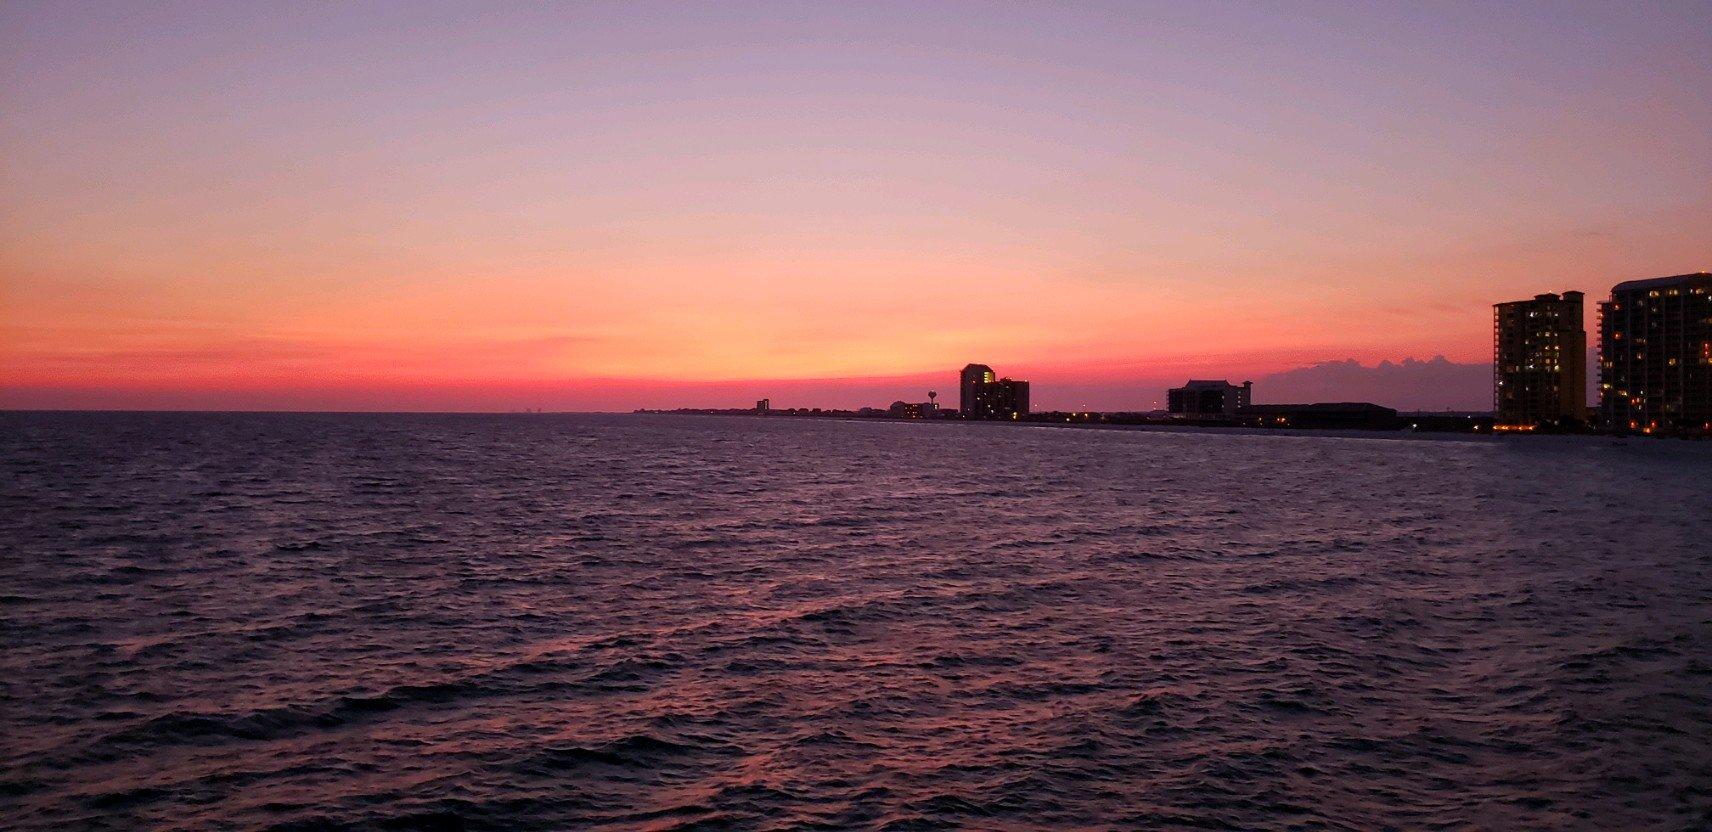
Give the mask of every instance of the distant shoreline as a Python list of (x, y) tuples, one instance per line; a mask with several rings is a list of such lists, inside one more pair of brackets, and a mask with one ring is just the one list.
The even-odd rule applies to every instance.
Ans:
[(879, 415), (865, 415), (852, 411), (824, 411), (818, 414), (792, 414), (777, 410), (764, 415), (750, 410), (695, 409), (608, 411), (537, 410), (533, 411), (454, 411), (374, 410), (370, 411), (248, 410), (24, 409), (0, 409), (0, 418), (39, 415), (104, 417), (109, 416), (353, 416), (485, 417), (626, 416), (677, 416), (848, 422), (876, 424), (923, 424), (1093, 429), (1165, 433), (1209, 433), (1239, 435), (1474, 441), (1487, 442), (1524, 435), (1535, 441), (1558, 439), (1658, 440), (1669, 439), (1706, 443), (1697, 436), (1624, 434), (1597, 432), (1515, 433), (1409, 429), (1405, 427), (1369, 428), (1307, 427), (1271, 427), (1203, 422), (1062, 420), (1036, 418), (1018, 421), (988, 420), (963, 420), (952, 418), (910, 419)]
[(1161, 433), (1220, 434), (1245, 436), (1312, 437), (1390, 440), (1453, 441), (1491, 443), (1524, 436), (1533, 441), (1635, 440), (1684, 439), (1693, 441), (1696, 437), (1652, 436), (1590, 432), (1567, 433), (1504, 433), (1444, 430), (1413, 430), (1406, 427), (1378, 428), (1264, 427), (1250, 425), (1199, 423), (1176, 423), (1159, 420), (1145, 422), (1033, 419), (1014, 421), (992, 420), (964, 420), (952, 418), (913, 419), (861, 414), (854, 412), (824, 412), (813, 415), (776, 412), (762, 413), (746, 410), (683, 409), (667, 410), (638, 409), (632, 415), (808, 420), (885, 424), (925, 424), (1089, 429)]

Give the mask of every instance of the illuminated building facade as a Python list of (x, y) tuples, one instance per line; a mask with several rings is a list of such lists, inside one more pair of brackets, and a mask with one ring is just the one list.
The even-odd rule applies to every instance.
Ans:
[(1531, 299), (1494, 305), (1494, 398), (1495, 424), (1498, 430), (1529, 430), (1583, 426), (1587, 418), (1586, 334), (1583, 323), (1584, 296), (1582, 292), (1568, 291), (1561, 294), (1541, 294)]
[(960, 373), (959, 415), (964, 419), (985, 420), (1015, 420), (1029, 413), (1029, 382), (997, 377), (989, 366), (969, 363)]
[(995, 382), (997, 378), (992, 369), (986, 365), (970, 363), (960, 372), (959, 393), (959, 412), (966, 418), (974, 418), (969, 415), (975, 410), (978, 392), (981, 386)]
[(1599, 304), (1600, 415), (1607, 428), (1621, 432), (1678, 435), (1712, 435), (1712, 272), (1624, 282), (1613, 287), (1610, 300)]
[(1030, 384), (1026, 381), (1001, 378), (997, 382), (985, 385), (981, 393), (982, 419), (1006, 419), (1015, 420), (1030, 413)]
[(1168, 390), (1167, 399), (1167, 408), (1170, 413), (1191, 416), (1234, 416), (1241, 409), (1251, 405), (1252, 382), (1246, 381), (1240, 386), (1221, 380), (1189, 380), (1185, 386)]
[(938, 414), (938, 404), (932, 400), (925, 402), (907, 402), (900, 400), (892, 403), (888, 409), (888, 413), (894, 417), (910, 419), (920, 419), (935, 418)]

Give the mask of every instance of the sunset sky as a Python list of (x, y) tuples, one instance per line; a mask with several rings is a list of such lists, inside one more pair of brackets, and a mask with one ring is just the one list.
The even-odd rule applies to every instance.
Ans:
[(1036, 407), (1151, 408), (1164, 383), (1195, 377), (1260, 378), (1324, 361), (1490, 360), (1491, 303), (1573, 288), (1601, 297), (1618, 281), (1712, 268), (1712, 4), (830, 4), (228, 4), (8, 2), (0, 13), (0, 407), (315, 409), (626, 409), (639, 406), (860, 405), (921, 398), (929, 384), (954, 401), (954, 371), (973, 360), (1034, 382)]

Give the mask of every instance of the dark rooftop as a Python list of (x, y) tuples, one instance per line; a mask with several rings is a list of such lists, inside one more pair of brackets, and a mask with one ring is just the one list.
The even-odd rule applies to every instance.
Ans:
[(1567, 300), (1576, 300), (1585, 296), (1583, 292), (1571, 290), (1561, 294), (1549, 293), (1538, 294), (1532, 299), (1501, 302), (1493, 305), (1500, 307), (1529, 304), (1539, 302), (1555, 302)]
[(1712, 281), (1712, 273), (1704, 272), (1698, 272), (1673, 276), (1656, 278), (1627, 281), (1615, 285), (1612, 289), (1613, 294), (1638, 290), (1647, 290), (1665, 288), (1678, 285), (1699, 279)]
[(1260, 415), (1275, 414), (1314, 413), (1326, 414), (1333, 413), (1380, 413), (1395, 414), (1396, 410), (1376, 404), (1363, 402), (1336, 402), (1330, 403), (1252, 405), (1238, 409), (1239, 413)]

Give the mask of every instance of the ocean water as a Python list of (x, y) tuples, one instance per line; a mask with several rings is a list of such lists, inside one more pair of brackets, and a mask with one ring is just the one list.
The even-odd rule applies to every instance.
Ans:
[(1485, 829), (1694, 830), (1712, 828), (1712, 443), (1541, 437), (1475, 441), (663, 416), (489, 416), (0, 414), (0, 828), (23, 830), (985, 829)]

